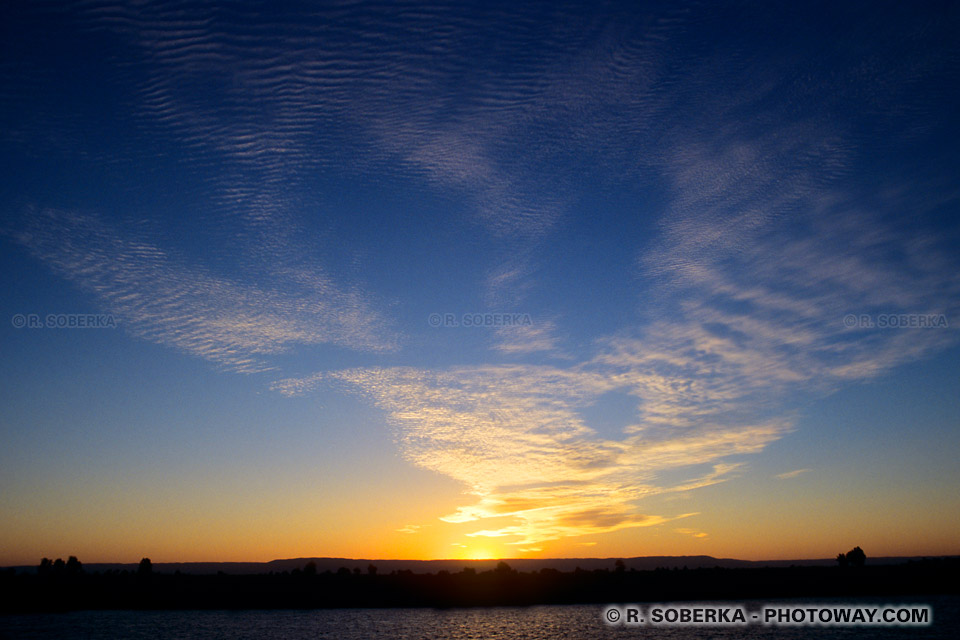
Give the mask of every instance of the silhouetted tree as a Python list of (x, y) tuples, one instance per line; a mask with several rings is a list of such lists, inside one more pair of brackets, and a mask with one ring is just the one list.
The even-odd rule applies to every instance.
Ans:
[(59, 575), (64, 573), (65, 569), (65, 564), (62, 558), (58, 558), (53, 564), (53, 573)]
[(840, 567), (844, 567), (848, 566), (849, 561), (845, 553), (839, 553), (836, 559)]
[(847, 552), (846, 557), (852, 567), (860, 567), (864, 566), (866, 558), (865, 554), (859, 546), (858, 546)]
[(368, 575), (372, 576), (376, 576), (377, 572), (378, 571), (376, 565), (375, 567), (372, 563), (368, 565), (367, 571)]
[(617, 559), (615, 563), (615, 571), (618, 573), (624, 573), (626, 569), (625, 562), (621, 559)]
[(49, 558), (43, 557), (38, 567), (38, 575), (48, 575), (52, 572), (53, 562)]
[(82, 569), (82, 564), (76, 556), (69, 556), (68, 560), (65, 566), (66, 573), (74, 575), (81, 573)]
[(317, 567), (316, 562), (311, 560), (304, 566), (303, 573), (309, 576), (313, 576), (317, 574)]
[(143, 557), (138, 566), (138, 575), (148, 575), (152, 574), (152, 563), (149, 558)]
[(504, 561), (500, 561), (496, 566), (495, 571), (499, 574), (503, 575), (512, 573), (513, 569), (509, 565), (509, 564)]

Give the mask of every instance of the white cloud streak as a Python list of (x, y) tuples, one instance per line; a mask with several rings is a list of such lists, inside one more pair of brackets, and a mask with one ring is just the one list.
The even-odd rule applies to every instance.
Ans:
[(200, 357), (232, 371), (248, 373), (274, 369), (269, 357), (288, 352), (294, 346), (331, 344), (359, 350), (386, 351), (397, 347), (397, 336), (361, 294), (339, 290), (323, 273), (303, 273), (256, 283), (230, 279), (193, 264), (154, 245), (121, 232), (93, 216), (49, 210), (33, 214), (26, 229), (16, 234), (16, 239), (52, 269), (96, 297), (105, 311), (115, 315), (123, 328), (135, 336)]

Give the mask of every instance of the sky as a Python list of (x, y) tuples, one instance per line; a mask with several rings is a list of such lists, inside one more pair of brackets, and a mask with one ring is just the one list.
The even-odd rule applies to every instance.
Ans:
[(518, 2), (12, 2), (0, 14), (0, 565), (36, 564), (40, 558), (76, 555), (84, 562), (258, 561), (307, 556), (410, 559), (696, 555), (750, 559), (825, 558), (859, 545), (870, 556), (960, 554), (960, 216), (960, 7), (956, 3)]

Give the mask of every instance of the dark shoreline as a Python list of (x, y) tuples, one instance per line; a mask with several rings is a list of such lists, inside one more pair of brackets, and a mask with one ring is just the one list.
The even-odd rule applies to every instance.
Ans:
[(406, 570), (380, 574), (371, 566), (366, 573), (343, 569), (315, 573), (311, 570), (255, 575), (202, 575), (117, 571), (43, 575), (0, 571), (3, 596), (0, 611), (7, 613), (84, 610), (277, 609), (520, 606), (555, 604), (593, 604), (806, 597), (885, 597), (960, 593), (957, 577), (960, 558), (938, 558), (891, 565), (853, 567), (719, 568), (636, 570), (517, 571), (505, 565), (490, 571), (479, 572), (472, 570), (418, 574)]

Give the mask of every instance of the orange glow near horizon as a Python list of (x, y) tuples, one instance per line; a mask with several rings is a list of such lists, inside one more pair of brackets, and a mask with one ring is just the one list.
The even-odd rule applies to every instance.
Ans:
[(53, 540), (22, 540), (5, 550), (0, 566), (33, 566), (43, 557), (67, 557), (75, 554), (83, 563), (134, 563), (147, 556), (156, 563), (175, 562), (257, 562), (304, 557), (336, 557), (353, 559), (446, 560), (487, 560), (525, 558), (599, 558), (700, 555), (748, 560), (776, 560), (830, 558), (855, 546), (861, 546), (869, 557), (958, 555), (956, 542), (945, 537), (914, 538), (908, 545), (892, 532), (868, 532), (862, 535), (848, 528), (834, 532), (810, 529), (779, 537), (771, 528), (749, 533), (716, 530), (701, 538), (663, 526), (647, 538), (635, 536), (599, 536), (595, 544), (572, 540), (555, 542), (536, 549), (476, 542), (469, 538), (460, 543), (439, 542), (434, 537), (399, 534), (394, 538), (370, 546), (350, 544), (342, 540), (338, 543), (290, 544), (277, 540), (274, 546), (246, 545), (225, 531), (216, 546), (207, 541), (194, 546), (158, 539), (129, 542), (100, 540), (80, 542), (67, 548)]
[[(134, 500), (131, 495), (95, 486), (76, 485), (54, 499), (43, 493), (21, 507), (21, 521), (34, 521), (38, 526), (9, 530), (0, 558), (0, 566), (33, 566), (43, 557), (77, 556), (84, 563), (135, 563), (145, 556), (156, 562), (265, 562), (277, 559), (312, 557), (403, 560), (620, 557), (700, 555), (749, 560), (780, 560), (833, 557), (858, 545), (871, 557), (957, 555), (960, 551), (955, 540), (960, 504), (957, 497), (944, 497), (939, 502), (912, 500), (887, 490), (853, 505), (841, 499), (822, 500), (832, 480), (809, 474), (774, 484), (746, 474), (738, 480), (686, 493), (682, 499), (670, 496), (648, 500), (644, 508), (673, 518), (658, 524), (518, 545), (518, 536), (469, 535), (488, 528), (488, 522), (511, 525), (511, 518), (501, 516), (457, 523), (439, 520), (437, 514), (448, 514), (465, 497), (454, 485), (429, 497), (414, 483), (387, 485), (364, 494), (365, 504), (384, 505), (374, 510), (336, 495), (303, 510), (311, 499), (309, 492), (279, 494), (246, 504), (217, 500), (208, 504), (207, 496), (194, 492), (178, 502), (164, 492), (153, 502)], [(884, 505), (896, 505), (898, 517), (893, 520), (880, 509)], [(413, 505), (400, 498), (404, 491), (422, 495)], [(154, 489), (138, 486), (136, 496), (149, 496)], [(427, 474), (413, 474), (414, 481)]]

